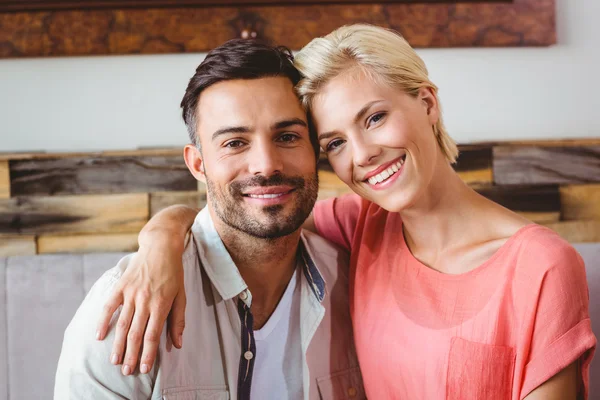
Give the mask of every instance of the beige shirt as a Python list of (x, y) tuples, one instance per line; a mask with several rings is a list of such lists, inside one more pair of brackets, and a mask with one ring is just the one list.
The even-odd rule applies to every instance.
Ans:
[[(106, 272), (91, 289), (66, 330), (57, 371), (54, 396), (56, 400), (79, 399), (206, 399), (217, 400), (249, 398), (251, 385), (255, 354), (251, 314), (252, 295), (224, 246), (212, 222), (209, 211), (206, 207), (197, 216), (183, 256), (185, 286), (187, 301), (183, 349), (175, 350), (163, 329), (157, 361), (150, 373), (122, 376), (119, 366), (112, 365), (109, 361), (115, 330), (111, 329), (105, 341), (96, 341), (94, 337), (97, 318), (113, 287), (127, 267), (132, 255), (124, 257), (116, 267)], [(301, 311), (300, 334), (303, 353), (303, 386), (305, 399), (365, 399), (364, 391), (353, 340), (348, 298), (348, 255), (316, 234), (303, 232), (299, 249), (303, 270), (301, 285)], [(113, 316), (113, 326), (119, 316)]]

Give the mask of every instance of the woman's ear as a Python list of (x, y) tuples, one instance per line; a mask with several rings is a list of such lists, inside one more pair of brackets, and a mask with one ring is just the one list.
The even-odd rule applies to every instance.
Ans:
[(422, 102), (426, 108), (426, 111), (429, 118), (430, 125), (435, 125), (438, 121), (440, 113), (438, 100), (436, 94), (432, 88), (424, 87), (419, 90), (419, 97)]
[(206, 183), (206, 179), (205, 175), (202, 155), (199, 149), (195, 145), (189, 144), (185, 146), (183, 154), (185, 162), (188, 168), (194, 177), (199, 181)]

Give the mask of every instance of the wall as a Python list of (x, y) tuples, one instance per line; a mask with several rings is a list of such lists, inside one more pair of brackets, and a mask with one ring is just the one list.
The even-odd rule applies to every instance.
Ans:
[[(52, 151), (97, 150), (180, 145), (186, 143), (186, 133), (180, 118), (178, 105), (188, 80), (203, 56), (199, 54), (179, 55), (26, 59), (0, 60), (0, 152), (45, 150)], [(441, 98), (449, 131), (460, 142), (517, 139), (538, 139), (600, 136), (600, 119), (596, 115), (600, 102), (597, 94), (600, 89), (600, 53), (595, 39), (600, 38), (600, 25), (596, 24), (600, 9), (599, 0), (557, 0), (559, 45), (548, 48), (470, 49), (431, 49), (419, 50), (429, 67), (433, 79), (441, 89)]]

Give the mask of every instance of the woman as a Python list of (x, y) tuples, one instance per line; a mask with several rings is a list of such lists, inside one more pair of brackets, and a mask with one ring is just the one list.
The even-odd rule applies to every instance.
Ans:
[[(322, 38), (315, 39), (297, 54), (295, 64), (305, 77), (297, 89), (315, 125), (321, 145), (337, 175), (357, 194), (318, 202), (306, 226), (351, 251), (351, 309), (357, 350), (368, 397), (374, 399), (571, 399), (587, 397), (589, 367), (596, 341), (589, 321), (587, 284), (583, 262), (577, 252), (550, 230), (534, 224), (477, 194), (462, 182), (451, 166), (457, 156), (457, 148), (443, 126), (436, 86), (429, 80), (426, 66), (404, 39), (392, 32), (365, 24), (343, 27)], [(180, 208), (165, 212), (146, 228), (145, 238), (142, 234), (139, 266), (124, 278), (106, 310), (98, 336), (104, 336), (108, 319), (122, 301), (135, 301), (144, 317), (133, 324), (145, 326), (148, 314), (152, 314), (153, 327), (160, 326), (177, 294), (174, 320), (181, 320), (182, 304), (180, 260), (183, 238), (196, 212)], [(172, 327), (171, 333), (179, 347), (181, 327)], [(118, 343), (117, 352), (122, 355), (123, 343)], [(142, 357), (153, 360), (152, 352)]]

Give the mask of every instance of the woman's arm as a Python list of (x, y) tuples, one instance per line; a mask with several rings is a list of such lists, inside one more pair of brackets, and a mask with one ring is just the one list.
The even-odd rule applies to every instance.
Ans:
[(523, 399), (526, 400), (577, 400), (577, 393), (578, 383), (580, 379), (579, 374), (578, 362), (574, 362), (534, 390)]
[(117, 324), (116, 334), (110, 361), (115, 365), (123, 362), (122, 373), (128, 375), (134, 372), (139, 356), (141, 346), (143, 350), (140, 365), (140, 372), (147, 373), (154, 363), (162, 330), (168, 317), (168, 331), (174, 345), (180, 349), (182, 345), (182, 336), (185, 323), (185, 310), (186, 300), (184, 288), (182, 259), (185, 237), (199, 211), (180, 204), (165, 209), (154, 216), (141, 231), (139, 237), (139, 249), (105, 305), (99, 321), (96, 336), (98, 340), (104, 340), (110, 321), (118, 307), (123, 305)]

